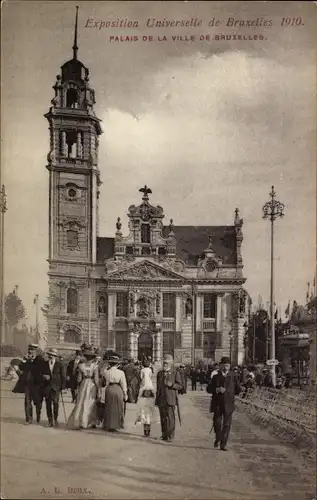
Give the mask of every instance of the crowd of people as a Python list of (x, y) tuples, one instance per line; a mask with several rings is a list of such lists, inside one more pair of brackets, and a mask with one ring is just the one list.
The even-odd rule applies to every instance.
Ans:
[[(161, 424), (162, 439), (170, 442), (175, 434), (175, 406), (179, 409), (178, 402), (178, 395), (184, 393), (185, 376), (179, 370), (175, 370), (173, 357), (169, 354), (164, 357), (162, 370), (157, 373), (156, 386), (154, 382), (154, 372), (151, 359), (145, 358), (142, 363), (123, 359), (116, 353), (108, 350), (102, 358), (99, 350), (85, 343), (75, 353), (74, 357), (67, 363), (62, 360), (55, 348), (48, 349), (46, 353), (40, 352), (37, 345), (30, 343), (27, 354), (18, 367), (19, 378), (12, 392), (24, 394), (25, 420), (28, 425), (33, 423), (33, 406), (36, 411), (36, 422), (41, 423), (43, 401), (45, 404), (49, 427), (59, 427), (60, 402), (61, 400), (67, 429), (83, 429), (100, 427), (109, 432), (116, 432), (124, 427), (126, 403), (137, 403), (135, 424), (139, 423), (143, 424), (144, 436), (149, 437), (151, 433), (151, 423), (155, 420)], [(67, 388), (71, 391), (73, 407), (70, 417), (66, 417), (63, 393)]]
[[(254, 366), (231, 367), (229, 358), (223, 357), (220, 362), (206, 367), (196, 366), (175, 365), (172, 355), (168, 354), (164, 356), (162, 367), (157, 373), (155, 382), (154, 369), (151, 358), (144, 357), (143, 361), (123, 360), (115, 351), (107, 351), (102, 357), (99, 350), (88, 344), (83, 344), (69, 361), (62, 360), (55, 348), (48, 349), (46, 353), (40, 352), (37, 345), (30, 344), (26, 355), (18, 368), (19, 378), (12, 392), (24, 394), (25, 419), (27, 424), (33, 423), (33, 407), (35, 407), (37, 424), (41, 422), (43, 401), (45, 404), (49, 427), (59, 427), (60, 401), (63, 409), (67, 428), (76, 430), (100, 427), (109, 432), (116, 432), (124, 428), (126, 406), (129, 402), (136, 404), (135, 424), (142, 423), (144, 437), (151, 436), (151, 423), (161, 423), (162, 439), (171, 443), (175, 435), (176, 413), (181, 423), (179, 396), (187, 392), (187, 383), (190, 379), (192, 390), (207, 391), (211, 396), (210, 411), (213, 415), (213, 426), (216, 437), (214, 445), (225, 451), (230, 431), (235, 396), (239, 394), (243, 395), (255, 385), (269, 387), (273, 385), (267, 368), (261, 370)], [(70, 390), (74, 407), (67, 419), (63, 397), (64, 390)]]
[[(270, 370), (266, 367), (261, 367), (253, 365), (243, 365), (241, 366), (234, 366), (230, 369), (237, 374), (243, 390), (243, 392), (250, 390), (257, 386), (260, 387), (273, 387), (272, 376)], [(219, 363), (214, 363), (213, 365), (203, 366), (187, 366), (185, 371), (187, 380), (188, 378), (191, 382), (191, 390), (204, 390), (210, 381), (214, 374), (216, 374), (219, 369)], [(277, 370), (276, 389), (289, 388), (291, 385), (291, 378), (290, 374), (283, 374), (281, 370)]]

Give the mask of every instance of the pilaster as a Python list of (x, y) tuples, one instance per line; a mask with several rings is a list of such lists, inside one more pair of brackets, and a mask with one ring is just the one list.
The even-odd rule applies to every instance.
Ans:
[(182, 301), (183, 299), (181, 294), (176, 294), (176, 316), (175, 320), (176, 326), (176, 331), (180, 331), (181, 330), (182, 316), (182, 309), (183, 311), (182, 305)]
[(115, 318), (116, 298), (116, 294), (113, 292), (109, 292), (108, 295), (108, 348), (111, 349), (111, 348), (115, 349), (115, 341), (114, 322)]
[(154, 341), (153, 350), (155, 351), (154, 360), (156, 362), (161, 362), (163, 353), (162, 350), (163, 350), (162, 333), (161, 325), (157, 323), (156, 328), (156, 332)]
[(237, 364), (239, 365), (243, 364), (244, 360), (245, 349), (244, 348), (244, 344), (245, 326), (244, 328), (245, 319), (243, 318), (238, 318), (237, 330), (236, 345), (236, 350), (237, 350), (236, 354)]
[(217, 295), (216, 302), (216, 330), (217, 332), (221, 332), (222, 330), (222, 295), (218, 293)]
[(195, 298), (196, 302), (196, 331), (201, 331), (202, 327), (202, 320), (203, 300), (203, 294), (196, 294)]

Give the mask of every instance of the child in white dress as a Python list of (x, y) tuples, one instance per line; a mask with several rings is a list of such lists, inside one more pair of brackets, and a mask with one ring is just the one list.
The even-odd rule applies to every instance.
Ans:
[(149, 361), (143, 361), (143, 367), (140, 373), (141, 381), (139, 393), (138, 404), (138, 415), (135, 424), (139, 423), (143, 424), (144, 432), (144, 437), (149, 437), (151, 430), (151, 424), (155, 415), (155, 407), (154, 405), (155, 401), (153, 379), (153, 372), (150, 366)]

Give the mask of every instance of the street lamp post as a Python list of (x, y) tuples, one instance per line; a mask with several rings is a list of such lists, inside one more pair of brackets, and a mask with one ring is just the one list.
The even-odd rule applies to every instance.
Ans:
[(5, 342), (5, 305), (4, 282), (4, 215), (7, 210), (6, 196), (5, 187), (3, 184), (0, 193), (0, 278), (1, 282), (0, 285), (0, 289), (1, 321), (1, 343), (4, 344)]
[(275, 361), (275, 333), (274, 310), (274, 223), (277, 218), (284, 216), (284, 204), (276, 200), (276, 194), (273, 185), (270, 194), (270, 201), (264, 204), (263, 209), (263, 219), (269, 219), (271, 223), (271, 243), (270, 262), (271, 266), (270, 289), (270, 313), (271, 323), (270, 321), (271, 333), (270, 358), (272, 363), (271, 368), (272, 381), (274, 388), (276, 384), (276, 368), (274, 363)]
[(192, 343), (191, 348), (192, 346), (191, 353), (191, 362), (194, 367), (195, 365), (195, 358), (196, 338), (196, 292), (194, 284), (194, 282), (193, 281), (191, 285), (192, 297)]

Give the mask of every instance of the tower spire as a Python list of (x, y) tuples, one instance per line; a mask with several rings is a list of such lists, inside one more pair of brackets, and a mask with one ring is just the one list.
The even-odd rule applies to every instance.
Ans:
[(72, 48), (73, 48), (73, 59), (77, 60), (77, 55), (78, 49), (77, 40), (78, 22), (78, 6), (76, 6), (76, 12), (75, 25), (74, 40), (74, 44)]

